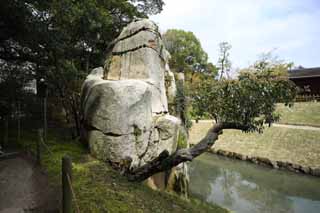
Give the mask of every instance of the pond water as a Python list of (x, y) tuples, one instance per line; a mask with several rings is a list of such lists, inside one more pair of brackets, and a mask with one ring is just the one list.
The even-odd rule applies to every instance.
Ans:
[(190, 165), (190, 192), (195, 196), (207, 202), (217, 204), (234, 212), (245, 213), (262, 213), (266, 212), (271, 213), (280, 213), (284, 212), (297, 213), (320, 213), (320, 178), (267, 168), (243, 161), (235, 160), (211, 154), (204, 154), (193, 161)]

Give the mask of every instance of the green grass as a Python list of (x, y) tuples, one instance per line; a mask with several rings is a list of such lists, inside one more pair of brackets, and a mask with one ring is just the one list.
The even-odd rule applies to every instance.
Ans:
[(80, 208), (82, 212), (141, 212), (141, 213), (148, 212), (152, 213), (155, 212), (228, 212), (219, 207), (206, 204), (194, 199), (187, 201), (180, 198), (172, 194), (156, 191), (155, 191), (140, 183), (132, 183), (127, 181), (125, 177), (121, 177), (118, 173), (102, 162), (89, 158), (88, 162), (74, 165), (75, 180), (74, 184), (79, 201)]
[(230, 130), (224, 131), (224, 133), (219, 139), (215, 146), (215, 149), (220, 149), (230, 151), (250, 156), (255, 156), (264, 157), (272, 160), (287, 161), (301, 165), (312, 167), (320, 167), (320, 131), (316, 131), (284, 128), (272, 127), (270, 128), (266, 128), (263, 134), (251, 133), (246, 134), (236, 130)]
[(286, 107), (282, 104), (278, 104), (276, 112), (280, 113), (281, 117), (279, 123), (289, 124), (308, 125), (319, 126), (320, 128), (320, 103), (318, 102), (301, 102), (299, 103), (295, 103), (293, 107), (292, 108)]
[[(225, 130), (214, 145), (214, 149), (238, 153), (242, 155), (264, 157), (271, 160), (287, 161), (301, 165), (312, 167), (319, 167), (320, 163), (320, 131), (294, 129), (279, 127), (264, 128), (265, 129), (263, 134), (255, 133), (246, 133), (236, 130)], [(211, 124), (202, 122), (194, 125), (190, 133), (190, 143), (197, 143), (201, 137), (203, 137), (211, 126)]]
[[(57, 133), (50, 132), (48, 142), (48, 146), (51, 151), (44, 150), (42, 157), (42, 164), (47, 171), (52, 185), (59, 188), (61, 187), (61, 158), (65, 155), (69, 155), (73, 160), (73, 185), (79, 207), (81, 212), (92, 213), (110, 212), (114, 213), (127, 212), (139, 213), (158, 212), (207, 212), (220, 213), (229, 211), (217, 206), (205, 203), (193, 198), (187, 201), (173, 194), (166, 192), (154, 191), (142, 183), (138, 183), (128, 182), (126, 178), (120, 175), (107, 164), (92, 158), (81, 144), (63, 137)], [(23, 140), (21, 144), (29, 149), (35, 150), (36, 132), (23, 133)]]
[(212, 125), (214, 123), (209, 122), (205, 122), (200, 120), (198, 123), (193, 122), (193, 124), (189, 131), (189, 143), (191, 144), (195, 144), (199, 142), (206, 134)]

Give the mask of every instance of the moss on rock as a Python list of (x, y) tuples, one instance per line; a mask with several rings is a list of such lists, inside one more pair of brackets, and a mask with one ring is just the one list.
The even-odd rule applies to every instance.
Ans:
[(177, 149), (181, 149), (190, 147), (189, 146), (188, 143), (188, 137), (186, 131), (181, 127), (179, 130), (178, 136)]

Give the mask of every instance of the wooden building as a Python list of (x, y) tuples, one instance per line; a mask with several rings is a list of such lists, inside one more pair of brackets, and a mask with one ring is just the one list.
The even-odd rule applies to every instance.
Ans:
[(304, 95), (320, 95), (320, 67), (316, 68), (304, 68), (289, 70), (289, 79), (293, 81), (301, 90), (301, 94)]

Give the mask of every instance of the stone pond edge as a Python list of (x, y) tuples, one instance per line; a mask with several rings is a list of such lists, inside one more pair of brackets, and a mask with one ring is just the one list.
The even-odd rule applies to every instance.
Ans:
[(320, 177), (320, 167), (313, 167), (305, 166), (285, 161), (281, 161), (271, 160), (265, 157), (253, 156), (244, 155), (239, 153), (217, 149), (210, 149), (206, 152), (213, 154), (215, 154), (238, 160), (246, 161), (260, 165), (275, 168), (273, 169), (287, 170), (293, 172), (305, 174)]

